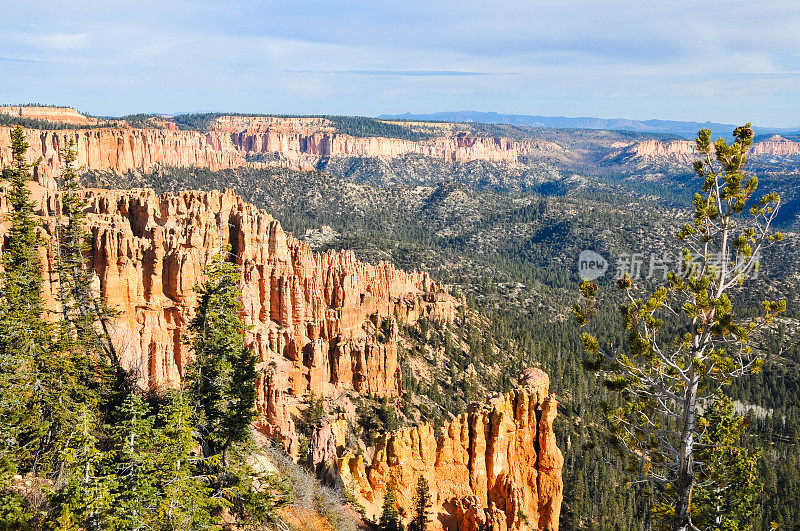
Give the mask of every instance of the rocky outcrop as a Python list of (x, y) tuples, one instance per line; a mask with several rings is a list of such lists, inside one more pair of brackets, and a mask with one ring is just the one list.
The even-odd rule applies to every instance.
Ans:
[[(636, 142), (608, 156), (607, 159), (617, 159), (625, 161), (651, 161), (684, 164), (690, 164), (699, 157), (695, 148), (695, 142), (686, 140), (661, 141), (653, 139)], [(792, 141), (775, 134), (768, 139), (756, 142), (751, 146), (750, 157), (788, 157), (800, 155), (800, 142)]]
[[(485, 161), (511, 164), (530, 161), (565, 162), (580, 160), (594, 164), (598, 162), (580, 147), (539, 138), (516, 140), (504, 137), (466, 132), (462, 124), (412, 122), (389, 122), (394, 126), (408, 128), (411, 133), (426, 133), (418, 140), (379, 136), (352, 136), (337, 129), (336, 122), (324, 117), (299, 117), (224, 115), (213, 117), (203, 124), (203, 131), (180, 129), (178, 122), (168, 117), (150, 117), (133, 127), (123, 119), (99, 119), (84, 116), (71, 108), (31, 107), (0, 107), (0, 112), (24, 118), (35, 118), (81, 127), (73, 129), (26, 130), (32, 160), (42, 159), (34, 174), (41, 185), (48, 186), (61, 167), (61, 152), (70, 140), (74, 140), (78, 156), (77, 164), (86, 170), (117, 173), (154, 171), (164, 167), (203, 168), (214, 171), (229, 168), (281, 165), (300, 170), (317, 169), (321, 161), (332, 159), (371, 158), (389, 159), (415, 155), (451, 162)], [(600, 150), (600, 161), (608, 164), (645, 163), (691, 164), (696, 158), (693, 141), (648, 139), (632, 143), (614, 142)], [(792, 157), (800, 155), (800, 143), (776, 136), (754, 143), (751, 157)], [(0, 167), (10, 161), (10, 127), (0, 127)]]
[[(70, 141), (74, 141), (77, 154), (76, 165), (85, 170), (124, 173), (130, 171), (150, 171), (162, 167), (195, 167), (216, 170), (245, 165), (245, 160), (232, 143), (229, 135), (218, 133), (207, 134), (194, 131), (180, 131), (164, 129), (100, 128), (70, 130), (45, 130), (25, 129), (26, 139), (30, 146), (28, 156), (31, 161), (41, 160), (39, 166), (33, 170), (38, 184), (53, 188), (52, 177), (58, 175), (63, 162), (62, 153)], [(9, 127), (0, 127), (0, 166), (9, 164), (11, 155)]]
[(774, 135), (768, 139), (755, 143), (752, 148), (751, 154), (755, 156), (761, 156), (790, 157), (800, 155), (800, 142), (789, 140), (778, 135)]
[(388, 484), (394, 485), (401, 514), (407, 522), (410, 518), (414, 491), (419, 477), (426, 477), (433, 495), (433, 529), (474, 531), (486, 525), (495, 530), (538, 529), (558, 530), (563, 488), (561, 475), (563, 457), (556, 444), (553, 426), (557, 405), (555, 397), (549, 394), (549, 377), (539, 369), (529, 369), (522, 378), (523, 386), (482, 405), (473, 404), (467, 412), (444, 426), (438, 439), (431, 425), (403, 429), (379, 438), (372, 461), (366, 463), (363, 457), (346, 454), (339, 458), (338, 469), (344, 484), (366, 508), (368, 516), (378, 516)]
[(69, 107), (33, 106), (0, 106), (0, 114), (7, 114), (15, 117), (27, 119), (43, 120), (61, 124), (84, 126), (96, 125), (102, 123), (102, 119), (86, 116), (80, 113), (73, 108)]
[(246, 132), (233, 133), (235, 142), (242, 151), (249, 153), (272, 153), (282, 155), (293, 161), (301, 161), (303, 156), (309, 156), (316, 159), (334, 157), (382, 157), (391, 158), (411, 154), (415, 154), (443, 160), (460, 162), (474, 160), (482, 160), (500, 162), (516, 162), (522, 156), (529, 154), (538, 147), (536, 143), (530, 142), (520, 143), (501, 137), (479, 137), (467, 134), (437, 137), (424, 141), (414, 141), (394, 138), (374, 137), (354, 137), (333, 132), (287, 133), (278, 131), (258, 132)]
[[(201, 282), (203, 268), (211, 256), (230, 247), (230, 259), (242, 267), (243, 319), (250, 328), (245, 337), (260, 359), (258, 410), (265, 434), (293, 432), (287, 402), (314, 393), (318, 396), (335, 396), (347, 390), (374, 395), (396, 396), (401, 392), (397, 355), (397, 318), (412, 323), (422, 316), (443, 320), (452, 320), (455, 300), (425, 273), (405, 273), (384, 262), (372, 266), (358, 261), (352, 252), (314, 253), (308, 245), (286, 234), (277, 220), (230, 192), (186, 192), (158, 196), (151, 190), (120, 191), (86, 190), (88, 224), (92, 235), (89, 253), (99, 289), (111, 308), (119, 310), (113, 334), (125, 367), (136, 372), (143, 387), (156, 388), (179, 385), (190, 356), (184, 337), (196, 300), (192, 287)], [(47, 237), (55, 233), (55, 213), (60, 211), (59, 195), (35, 186)], [(56, 304), (57, 285), (53, 280), (54, 259), (51, 250), (42, 249), (51, 306)], [(8, 205), (0, 198), (0, 236), (8, 230), (4, 215)], [(367, 333), (379, 327), (385, 334)], [(6, 195), (0, 183), (0, 197)]]
[(652, 139), (647, 140), (635, 143), (623, 150), (623, 154), (627, 157), (632, 159), (653, 160), (666, 160), (683, 163), (691, 162), (697, 158), (697, 154), (694, 142), (684, 140), (662, 141)]
[[(380, 137), (356, 137), (340, 133), (322, 118), (232, 117), (218, 118), (207, 132), (176, 129), (172, 123), (150, 121), (161, 126), (144, 128), (120, 127), (97, 127), (88, 129), (26, 130), (30, 160), (42, 159), (35, 171), (36, 180), (45, 187), (52, 177), (57, 175), (62, 163), (61, 151), (73, 140), (77, 151), (77, 165), (85, 170), (122, 173), (133, 171), (147, 172), (164, 167), (194, 167), (215, 170), (247, 166), (262, 166), (258, 156), (269, 155), (275, 159), (273, 163), (285, 164), (297, 169), (314, 169), (320, 159), (330, 158), (377, 157), (391, 158), (414, 154), (450, 161), (464, 162), (474, 160), (501, 162), (515, 162), (527, 155), (558, 152), (562, 149), (557, 145), (543, 140), (519, 142), (502, 137), (475, 136), (464, 132), (450, 132), (421, 141)], [(0, 166), (10, 162), (10, 127), (0, 127)]]

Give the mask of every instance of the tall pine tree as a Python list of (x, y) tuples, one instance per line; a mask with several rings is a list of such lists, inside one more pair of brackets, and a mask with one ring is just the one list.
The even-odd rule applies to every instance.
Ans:
[(63, 471), (60, 481), (62, 485), (55, 493), (51, 500), (54, 509), (49, 516), (55, 528), (62, 529), (100, 529), (102, 522), (111, 516), (114, 496), (113, 491), (116, 485), (115, 478), (104, 469), (108, 456), (101, 450), (99, 437), (101, 428), (92, 408), (85, 404), (77, 412), (78, 420), (64, 445), (60, 455)]
[(194, 422), (194, 411), (186, 393), (179, 391), (171, 391), (161, 399), (161, 406), (157, 416), (159, 427), (155, 434), (157, 453), (157, 466), (158, 484), (161, 498), (156, 513), (156, 517), (163, 529), (177, 530), (190, 529), (209, 529), (216, 528), (218, 521), (218, 509), (228, 505), (224, 499), (213, 496), (213, 491), (206, 478), (197, 473), (197, 464), (200, 457), (195, 455)]
[(413, 502), (413, 517), (408, 527), (408, 531), (427, 531), (430, 522), (429, 511), (432, 505), (431, 500), (430, 488), (427, 480), (423, 476), (419, 476)]
[(396, 500), (395, 491), (393, 485), (389, 485), (385, 496), (382, 508), (382, 513), (379, 520), (379, 527), (381, 531), (401, 531), (402, 528), (400, 519), (396, 504)]
[(74, 164), (76, 159), (74, 140), (70, 139), (69, 143), (62, 153), (63, 162), (62, 173), (61, 209), (65, 222), (61, 222), (61, 216), (57, 216), (57, 235), (56, 239), (59, 287), (64, 324), (69, 325), (61, 332), (67, 336), (62, 339), (72, 348), (71, 341), (77, 340), (81, 347), (93, 350), (114, 366), (119, 368), (119, 358), (109, 333), (111, 313), (100, 296), (92, 292), (92, 275), (85, 256), (88, 249), (87, 241), (90, 235), (86, 227), (85, 202), (80, 194), (80, 186), (77, 171)]
[(56, 472), (54, 457), (74, 414), (70, 361), (59, 352), (53, 340), (52, 326), (45, 318), (45, 307), (42, 289), (42, 267), (39, 252), (43, 245), (39, 232), (39, 222), (28, 185), (31, 178), (30, 167), (26, 160), (28, 146), (23, 129), (17, 126), (11, 133), (12, 165), (3, 170), (3, 178), (8, 181), (7, 199), (11, 209), (8, 217), (11, 222), (7, 245), (3, 252), (0, 276), (0, 387), (0, 411), (4, 419), (0, 444), (0, 455), (5, 469), (34, 474)]
[(255, 355), (244, 343), (245, 326), (239, 315), (242, 307), (239, 283), (240, 277), (235, 265), (224, 261), (220, 256), (214, 256), (205, 270), (206, 280), (195, 290), (200, 294), (195, 316), (190, 325), (190, 331), (193, 335), (192, 346), (194, 357), (188, 372), (186, 385), (193, 402), (198, 419), (197, 431), (204, 457), (210, 458), (218, 455), (223, 468), (228, 467), (230, 451), (236, 444), (251, 440), (251, 423), (255, 418), (256, 380)]
[[(615, 445), (624, 457), (631, 473), (642, 474), (668, 494), (673, 510), (672, 526), (675, 531), (694, 530), (692, 496), (705, 463), (696, 458), (695, 446), (701, 436), (700, 405), (745, 374), (761, 371), (765, 354), (752, 346), (754, 338), (765, 331), (787, 307), (787, 300), (764, 300), (760, 315), (752, 316), (735, 308), (730, 296), (737, 293), (751, 271), (759, 269), (759, 254), (783, 236), (771, 231), (782, 200), (775, 191), (755, 199), (759, 179), (744, 172), (754, 133), (749, 124), (734, 129), (732, 145), (720, 138), (712, 144), (710, 129), (700, 129), (695, 145), (702, 158), (693, 167), (702, 184), (694, 199), (694, 222), (686, 225), (675, 235), (684, 246), (679, 270), (667, 273), (666, 283), (649, 294), (639, 289), (627, 274), (616, 285), (624, 292), (625, 303), (619, 306), (627, 337), (624, 346), (613, 345), (587, 331), (581, 337), (588, 356), (586, 367), (603, 375), (608, 388), (618, 393), (614, 404), (608, 408), (609, 425)], [(584, 280), (579, 287), (584, 302), (573, 307), (577, 321), (584, 327), (596, 316), (597, 285)]]

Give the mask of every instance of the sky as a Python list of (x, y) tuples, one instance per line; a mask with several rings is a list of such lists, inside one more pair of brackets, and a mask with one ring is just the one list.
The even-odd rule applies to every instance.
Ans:
[(800, 127), (800, 0), (662, 0), (459, 1), (439, 0), (271, 0), (181, 1), (159, 0), (47, 1), (25, 2), (0, 0), (0, 103), (34, 102), (72, 106), (94, 115), (110, 116), (134, 113), (229, 112), (366, 115), (466, 110), (539, 115), (645, 119), (651, 118), (732, 123), (750, 121), (760, 126)]

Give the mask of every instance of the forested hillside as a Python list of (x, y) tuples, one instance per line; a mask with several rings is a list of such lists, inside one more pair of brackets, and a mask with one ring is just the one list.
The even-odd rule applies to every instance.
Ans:
[[(465, 390), (456, 373), (486, 363), (501, 363), (495, 383), (498, 390), (509, 388), (520, 369), (537, 364), (550, 374), (554, 391), (562, 398), (558, 445), (565, 451), (565, 499), (561, 525), (566, 529), (646, 529), (650, 500), (645, 487), (628, 486), (624, 477), (615, 468), (616, 459), (603, 438), (604, 424), (600, 406), (606, 395), (599, 381), (581, 366), (584, 356), (577, 326), (570, 320), (569, 309), (577, 297), (577, 258), (582, 249), (592, 249), (613, 262), (628, 253), (677, 252), (674, 235), (690, 214), (680, 201), (686, 195), (680, 191), (670, 200), (642, 196), (611, 184), (587, 180), (567, 193), (540, 188), (536, 193), (486, 185), (484, 180), (448, 180), (449, 171), (438, 175), (424, 169), (416, 182), (386, 182), (381, 164), (363, 161), (353, 181), (350, 172), (295, 172), (288, 170), (232, 170), (220, 172), (176, 170), (123, 178), (94, 174), (88, 180), (110, 186), (151, 186), (160, 190), (232, 188), (275, 214), (287, 228), (320, 248), (351, 248), (366, 260), (390, 259), (405, 269), (422, 268), (466, 295), (469, 305), (484, 317), (466, 330), (453, 331), (468, 348), (463, 351), (448, 346), (447, 335), (423, 334), (444, 356), (428, 360), (445, 375), (455, 368), (455, 376), (441, 378), (438, 386), (417, 386), (410, 378), (417, 378), (409, 368), (407, 388), (424, 393), (451, 415), (461, 411), (450, 399), (454, 391)], [(764, 297), (786, 297), (790, 307), (764, 340), (768, 359), (763, 374), (740, 379), (728, 392), (751, 420), (743, 444), (763, 451), (758, 465), (765, 488), (759, 499), (762, 510), (756, 529), (769, 529), (772, 520), (788, 528), (800, 518), (795, 500), (800, 499), (798, 468), (800, 428), (800, 351), (798, 347), (798, 264), (800, 241), (794, 233), (786, 233), (782, 245), (765, 252), (762, 272), (735, 294), (747, 312), (756, 310)], [(623, 333), (612, 309), (598, 316), (601, 325), (622, 343)], [(600, 282), (601, 291), (613, 300), (613, 271)], [(410, 367), (420, 352), (410, 350), (406, 358)]]

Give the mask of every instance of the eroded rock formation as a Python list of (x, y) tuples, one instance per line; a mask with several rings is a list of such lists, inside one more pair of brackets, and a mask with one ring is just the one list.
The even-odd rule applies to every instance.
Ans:
[[(259, 357), (258, 425), (266, 436), (281, 435), (293, 456), (297, 450), (292, 417), (293, 407), (310, 394), (335, 398), (348, 391), (392, 397), (402, 393), (397, 358), (398, 320), (412, 323), (423, 317), (452, 321), (456, 301), (425, 273), (404, 273), (385, 263), (370, 265), (359, 262), (351, 252), (314, 253), (308, 245), (286, 234), (277, 220), (230, 192), (187, 192), (159, 195), (150, 190), (115, 191), (86, 189), (88, 225), (91, 232), (90, 261), (96, 276), (96, 288), (119, 313), (112, 334), (126, 368), (136, 371), (143, 387), (160, 388), (179, 384), (191, 355), (183, 338), (196, 300), (192, 287), (202, 280), (202, 269), (211, 256), (230, 247), (230, 259), (242, 267), (243, 319), (250, 326), (245, 339)], [(557, 529), (563, 486), (560, 475), (563, 461), (552, 430), (557, 401), (548, 395), (549, 379), (542, 371), (530, 370), (521, 378), (523, 387), (482, 405), (472, 405), (467, 413), (446, 424), (439, 438), (431, 426), (407, 428), (380, 438), (371, 460), (345, 453), (347, 423), (341, 419), (325, 425), (311, 439), (311, 459), (321, 477), (344, 485), (376, 518), (388, 484), (396, 486), (401, 511), (408, 520), (417, 477), (427, 477), (434, 497), (434, 529), (522, 529), (525, 522), (533, 529)], [(228, 151), (212, 147), (219, 138), (235, 143), (231, 132), (202, 133), (164, 129), (132, 130), (94, 128), (62, 131), (27, 131), (33, 158), (45, 156), (38, 175), (42, 185), (32, 185), (45, 239), (52, 237), (62, 204), (50, 177), (60, 162), (59, 149), (74, 136), (85, 168), (109, 170), (143, 169), (172, 160), (183, 166), (239, 163), (244, 159), (235, 148), (229, 152), (240, 159), (213, 158)], [(53, 249), (41, 247), (48, 304), (57, 309)], [(0, 247), (8, 228), (4, 183), (0, 183)], [(462, 137), (444, 149), (473, 149), (477, 144)], [(8, 131), (0, 131), (0, 165), (6, 160)], [(335, 138), (336, 133), (317, 132), (323, 138)], [(195, 152), (198, 141), (209, 148)], [(344, 144), (343, 151), (362, 149)]]
[[(37, 181), (46, 186), (61, 167), (61, 152), (70, 140), (74, 140), (78, 154), (77, 164), (87, 170), (118, 173), (151, 171), (166, 167), (192, 167), (216, 170), (249, 166), (284, 165), (301, 170), (317, 168), (321, 160), (372, 157), (388, 159), (410, 155), (418, 155), (451, 162), (486, 161), (501, 163), (516, 163), (533, 159), (541, 161), (568, 161), (580, 153), (569, 146), (543, 139), (514, 140), (505, 137), (470, 133), (458, 124), (413, 122), (392, 122), (397, 126), (409, 128), (410, 133), (423, 132), (419, 140), (378, 136), (353, 136), (338, 130), (335, 122), (323, 117), (296, 117), (219, 115), (208, 120), (200, 130), (179, 129), (178, 123), (167, 117), (152, 117), (135, 127), (123, 120), (88, 118), (71, 108), (31, 107), (0, 107), (0, 113), (82, 127), (73, 129), (26, 130), (32, 161), (41, 157), (42, 163), (35, 171)], [(697, 159), (692, 140), (648, 140), (630, 143), (616, 142), (609, 146), (615, 150), (604, 157), (607, 162), (622, 161), (662, 162), (686, 165)], [(776, 136), (754, 143), (751, 153), (752, 157), (790, 157), (800, 155), (800, 143)], [(9, 126), (0, 127), (0, 165), (7, 164), (10, 158)]]
[(76, 125), (81, 126), (94, 125), (102, 123), (102, 119), (85, 116), (73, 108), (69, 107), (35, 106), (24, 106), (0, 106), (0, 113), (26, 119), (42, 120), (64, 124)]
[[(634, 143), (611, 155), (610, 158), (620, 157), (624, 160), (660, 161), (687, 165), (698, 159), (694, 141), (684, 140), (677, 140), (663, 141), (650, 139)], [(800, 142), (789, 140), (777, 135), (775, 135), (767, 139), (755, 142), (750, 151), (751, 157), (790, 157), (800, 155)]]
[[(243, 319), (250, 327), (245, 337), (261, 360), (258, 405), (261, 424), (267, 434), (293, 432), (286, 399), (308, 395), (335, 396), (347, 390), (376, 395), (396, 396), (400, 393), (396, 318), (412, 323), (422, 316), (451, 320), (455, 301), (425, 273), (405, 273), (384, 262), (372, 266), (358, 261), (352, 252), (314, 253), (308, 245), (284, 233), (279, 222), (231, 192), (186, 192), (158, 196), (151, 190), (118, 191), (87, 190), (88, 224), (92, 235), (90, 257), (100, 290), (110, 306), (120, 312), (113, 331), (125, 367), (136, 371), (143, 386), (154, 388), (178, 385), (191, 355), (183, 338), (196, 301), (192, 287), (202, 281), (202, 271), (210, 256), (230, 247), (230, 258), (242, 267)], [(59, 195), (35, 185), (34, 195), (40, 206), (46, 237), (55, 231), (55, 213), (60, 211)], [(57, 287), (52, 274), (55, 266), (51, 249), (41, 248), (51, 306), (56, 306)], [(7, 231), (5, 190), (0, 186), (0, 237)], [(381, 328), (382, 334), (366, 332)]]
[[(535, 153), (552, 153), (562, 150), (558, 145), (544, 141), (514, 141), (503, 137), (477, 136), (462, 132), (450, 132), (420, 141), (380, 137), (356, 137), (341, 133), (321, 119), (259, 117), (220, 117), (208, 131), (178, 130), (174, 125), (148, 128), (116, 127), (108, 126), (80, 129), (41, 130), (31, 129), (25, 130), (31, 160), (41, 159), (41, 164), (34, 171), (39, 184), (46, 185), (62, 165), (61, 152), (72, 139), (75, 143), (77, 158), (76, 164), (86, 170), (122, 173), (133, 171), (147, 172), (164, 167), (194, 167), (215, 170), (247, 166), (263, 166), (263, 162), (255, 162), (259, 155), (278, 156), (277, 162), (299, 169), (313, 169), (322, 158), (382, 157), (390, 158), (416, 154), (449, 161), (484, 160), (498, 162), (516, 162), (523, 156)], [(0, 166), (10, 162), (10, 127), (0, 127)]]
[(473, 404), (469, 411), (444, 426), (442, 435), (437, 438), (431, 425), (403, 429), (379, 438), (372, 461), (366, 463), (363, 457), (346, 454), (338, 459), (339, 472), (345, 485), (367, 509), (368, 516), (378, 516), (388, 484), (395, 486), (399, 508), (406, 521), (410, 518), (415, 486), (420, 475), (426, 478), (433, 494), (434, 529), (475, 531), (485, 525), (494, 530), (537, 529), (557, 530), (563, 491), (562, 475), (563, 457), (556, 444), (553, 426), (557, 404), (554, 396), (549, 395), (549, 377), (539, 369), (528, 369), (523, 378), (521, 387), (481, 405)]
[(770, 156), (795, 156), (800, 155), (800, 142), (789, 140), (778, 135), (774, 135), (768, 139), (754, 143), (750, 154), (757, 156), (765, 155)]
[[(160, 129), (106, 128), (99, 128), (68, 130), (25, 130), (26, 139), (30, 146), (28, 154), (30, 160), (35, 161), (41, 158), (41, 164), (33, 170), (35, 178), (41, 185), (53, 187), (52, 177), (57, 175), (63, 163), (62, 152), (67, 146), (70, 140), (74, 140), (77, 156), (76, 165), (86, 170), (124, 173), (130, 171), (149, 171), (162, 167), (195, 167), (216, 170), (245, 165), (245, 159), (232, 144), (230, 135)], [(0, 166), (10, 164), (10, 127), (0, 127)]]

